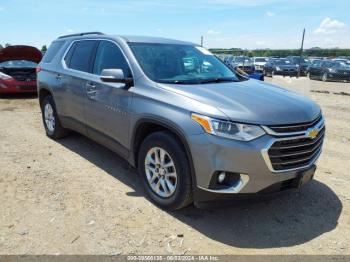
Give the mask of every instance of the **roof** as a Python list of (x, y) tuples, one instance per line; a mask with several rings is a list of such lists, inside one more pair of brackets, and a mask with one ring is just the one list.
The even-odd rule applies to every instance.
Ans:
[(196, 44), (189, 42), (171, 39), (166, 38), (143, 36), (125, 35), (123, 36), (119, 36), (122, 37), (125, 41), (129, 42), (140, 43), (150, 43), (169, 44), (173, 44), (192, 45), (196, 45)]
[(68, 35), (60, 36), (57, 40), (68, 38), (80, 39), (89, 38), (103, 39), (104, 38), (120, 38), (127, 42), (138, 43), (148, 43), (165, 44), (169, 44), (190, 45), (198, 45), (193, 43), (189, 42), (172, 39), (157, 37), (146, 36), (124, 35), (107, 35), (100, 32), (87, 32), (83, 33), (79, 33)]

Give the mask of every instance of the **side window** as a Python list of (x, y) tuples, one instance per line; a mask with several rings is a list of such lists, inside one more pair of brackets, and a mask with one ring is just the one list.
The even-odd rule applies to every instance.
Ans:
[(70, 63), (72, 55), (76, 46), (76, 43), (73, 43), (70, 48), (64, 59), (65, 63), (66, 63), (67, 67), (70, 67)]
[(49, 47), (49, 48), (45, 54), (42, 60), (42, 62), (46, 63), (50, 63), (56, 55), (61, 48), (65, 42), (66, 41), (55, 41), (57, 42), (53, 42)]
[(117, 45), (113, 43), (108, 41), (101, 41), (98, 47), (96, 54), (95, 63), (94, 61), (93, 73), (97, 75), (101, 75), (102, 70), (105, 69), (122, 69), (125, 77), (132, 77), (130, 68), (123, 54)]
[(68, 67), (75, 70), (86, 72), (90, 72), (90, 67), (91, 59), (93, 55), (95, 48), (98, 42), (93, 40), (85, 40), (83, 41), (79, 41), (75, 44)]

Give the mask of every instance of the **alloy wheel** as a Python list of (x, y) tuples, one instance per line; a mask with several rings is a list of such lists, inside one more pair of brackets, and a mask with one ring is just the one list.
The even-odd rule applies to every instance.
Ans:
[(152, 190), (160, 197), (167, 198), (174, 194), (177, 186), (177, 175), (174, 162), (171, 157), (169, 153), (163, 149), (159, 147), (153, 147), (147, 152), (145, 159), (145, 171), (148, 183)]
[(48, 103), (47, 103), (44, 108), (44, 113), (46, 128), (47, 126), (48, 131), (53, 133), (55, 129), (55, 119), (53, 110), (52, 106)]

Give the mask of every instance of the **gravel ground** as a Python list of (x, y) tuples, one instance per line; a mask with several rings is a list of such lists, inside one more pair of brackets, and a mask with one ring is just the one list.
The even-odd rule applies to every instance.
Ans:
[(287, 193), (275, 199), (256, 203), (247, 203), (218, 209), (202, 210), (191, 207), (175, 212), (166, 212), (151, 204), (144, 196), (137, 174), (125, 161), (107, 149), (80, 135), (76, 134), (56, 142), (44, 135), (38, 103), (36, 97), (20, 96), (0, 97), (0, 254), (273, 254), (350, 254), (350, 95), (350, 83), (324, 83), (316, 81), (306, 81), (311, 90), (310, 97), (321, 105), (327, 122), (327, 134), (323, 153), (319, 161), (315, 179), (299, 191)]

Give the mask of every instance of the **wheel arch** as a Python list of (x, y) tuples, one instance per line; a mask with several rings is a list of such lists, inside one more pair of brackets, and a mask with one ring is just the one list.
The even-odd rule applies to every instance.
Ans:
[(137, 167), (137, 162), (139, 150), (142, 142), (147, 136), (155, 132), (160, 131), (167, 131), (173, 134), (181, 144), (186, 154), (187, 159), (189, 164), (191, 175), (193, 185), (197, 184), (196, 183), (195, 171), (192, 156), (189, 145), (188, 145), (186, 137), (183, 131), (178, 127), (170, 121), (158, 118), (157, 119), (153, 118), (147, 118), (143, 118), (137, 121), (132, 132), (131, 142), (131, 146), (130, 163)]
[(44, 98), (50, 95), (51, 96), (53, 96), (52, 92), (48, 89), (46, 88), (42, 88), (39, 90), (39, 94), (38, 94), (40, 106), (42, 105), (42, 100), (43, 102)]

